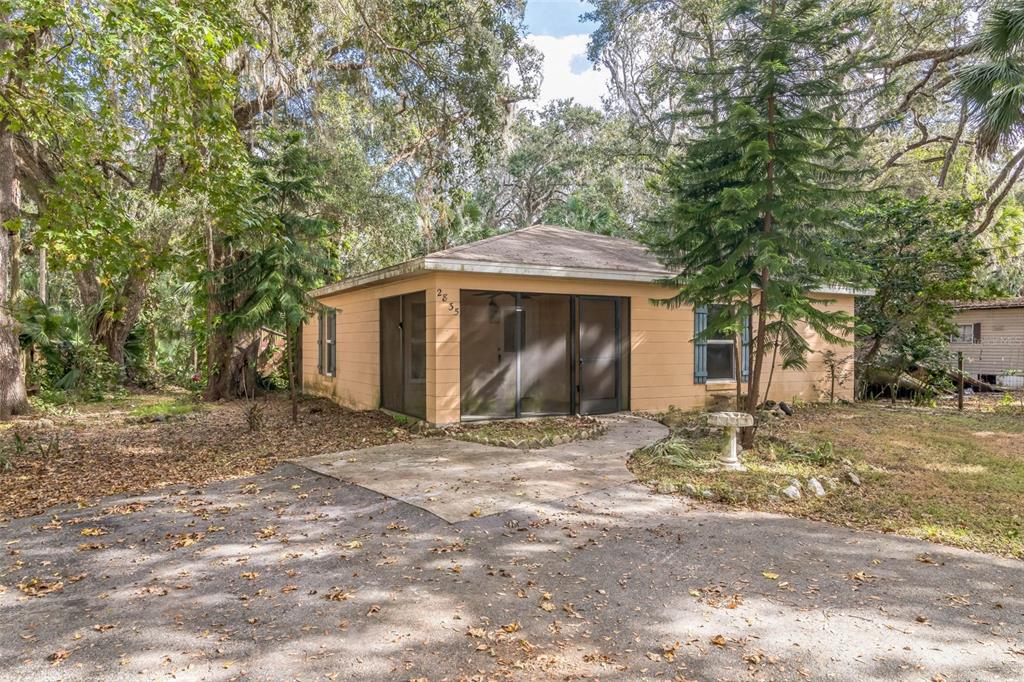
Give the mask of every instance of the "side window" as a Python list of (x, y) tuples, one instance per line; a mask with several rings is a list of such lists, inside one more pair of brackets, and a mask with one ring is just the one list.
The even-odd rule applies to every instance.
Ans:
[[(736, 358), (735, 354), (736, 340), (732, 334), (718, 334), (701, 338), (700, 335), (708, 328), (708, 324), (720, 310), (720, 306), (699, 306), (694, 309), (695, 319), (695, 347), (694, 380), (697, 385), (709, 381), (735, 381), (737, 377)], [(741, 337), (741, 381), (745, 382), (749, 381), (750, 363), (750, 328), (751, 322), (748, 316)]]
[(324, 308), (317, 312), (317, 339), (318, 374), (335, 377), (336, 371), (337, 349), (336, 337), (337, 323), (337, 310), (332, 308)]
[(327, 328), (326, 332), (326, 374), (332, 376), (336, 376), (337, 346), (336, 340), (337, 320), (337, 311), (334, 309), (329, 309), (326, 316), (326, 324)]
[(980, 342), (980, 323), (975, 324), (962, 324), (958, 325), (957, 332), (952, 336), (951, 341), (955, 343), (976, 343)]

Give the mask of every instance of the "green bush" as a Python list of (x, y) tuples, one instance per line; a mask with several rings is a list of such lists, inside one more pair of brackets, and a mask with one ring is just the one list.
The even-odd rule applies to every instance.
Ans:
[(76, 401), (97, 401), (114, 396), (124, 395), (125, 391), (121, 384), (121, 368), (109, 359), (104, 348), (85, 341), (73, 340), (50, 345), (43, 349), (43, 362), (34, 365), (34, 379), (40, 387), (39, 398), (55, 404)]

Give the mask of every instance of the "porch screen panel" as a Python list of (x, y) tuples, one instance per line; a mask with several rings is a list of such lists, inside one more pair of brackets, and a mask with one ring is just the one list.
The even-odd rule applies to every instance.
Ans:
[(520, 376), (521, 414), (525, 416), (549, 414), (569, 414), (571, 410), (571, 328), (570, 297), (564, 295), (522, 294), (522, 350)]
[(579, 307), (580, 411), (585, 414), (613, 412), (619, 409), (618, 380), (619, 365), (618, 346), (618, 320), (619, 308), (617, 299), (581, 298)]
[(403, 360), (404, 369), (403, 406), (402, 412), (416, 417), (425, 418), (426, 396), (426, 350), (425, 291), (402, 296)]
[(463, 418), (484, 417), (514, 417), (516, 413), (518, 332), (519, 322), (516, 307), (516, 296), (511, 293), (465, 290), (460, 293), (460, 349), (461, 409)]
[(402, 349), (402, 308), (401, 297), (393, 297), (380, 300), (380, 352), (381, 374), (381, 407), (398, 412), (403, 412)]

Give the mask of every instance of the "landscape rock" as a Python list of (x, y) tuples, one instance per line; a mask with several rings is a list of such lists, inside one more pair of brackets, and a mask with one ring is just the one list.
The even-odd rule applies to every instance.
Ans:
[(713, 500), (717, 497), (714, 492), (708, 489), (701, 490), (701, 497), (708, 500)]
[(798, 489), (796, 490), (801, 490), (803, 486), (800, 480), (796, 478), (791, 478), (790, 481), (790, 485), (796, 488)]
[(790, 485), (783, 489), (782, 488), (781, 494), (786, 498), (790, 500), (796, 500), (801, 498), (800, 489), (794, 485)]
[(856, 486), (861, 486), (861, 480), (855, 472), (849, 471), (847, 473), (847, 477), (850, 482), (851, 483)]
[(40, 418), (35, 421), (35, 426), (41, 429), (51, 429), (55, 427), (54, 421), (46, 418)]
[(779, 409), (788, 416), (792, 416), (794, 413), (792, 406), (785, 402), (779, 402), (778, 405)]
[(819, 497), (823, 497), (826, 493), (824, 488), (820, 482), (815, 478), (811, 477), (808, 481), (808, 486), (815, 496)]
[(686, 495), (692, 497), (696, 497), (698, 493), (697, 489), (692, 483), (687, 483), (680, 486), (680, 491)]

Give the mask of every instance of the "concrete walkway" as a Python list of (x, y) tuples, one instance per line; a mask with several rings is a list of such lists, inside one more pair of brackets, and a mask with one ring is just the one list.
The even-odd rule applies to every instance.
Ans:
[(318, 473), (361, 486), (428, 511), (451, 523), (580, 495), (633, 481), (633, 476), (625, 467), (628, 454), (668, 436), (667, 427), (653, 421), (632, 416), (621, 415), (603, 418), (609, 428), (602, 437), (534, 450), (523, 450), (485, 445), (450, 439), (427, 438), (411, 442), (321, 455), (298, 460), (294, 463)]

